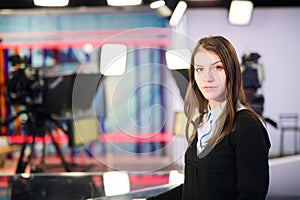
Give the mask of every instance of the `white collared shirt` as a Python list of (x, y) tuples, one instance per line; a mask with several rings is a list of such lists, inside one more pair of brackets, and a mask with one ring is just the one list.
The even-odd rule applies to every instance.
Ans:
[(226, 102), (224, 102), (217, 107), (212, 110), (208, 109), (210, 111), (204, 116), (203, 121), (203, 125), (199, 127), (197, 132), (198, 136), (197, 147), (197, 154), (200, 154), (203, 150), (205, 147), (206, 143), (210, 137), (213, 131), (215, 123), (217, 119), (221, 113), (226, 104)]
[[(215, 123), (223, 110), (226, 104), (226, 101), (225, 101), (217, 107), (212, 110), (208, 109), (210, 111), (204, 116), (203, 120), (203, 124), (202, 126), (198, 128), (197, 135), (198, 133), (197, 150), (197, 155), (198, 155), (204, 150), (206, 143), (210, 137), (213, 132), (214, 126), (215, 128)], [(245, 107), (240, 103), (238, 103), (237, 107), (237, 111), (239, 111), (245, 109)], [(212, 118), (212, 122), (211, 120)]]

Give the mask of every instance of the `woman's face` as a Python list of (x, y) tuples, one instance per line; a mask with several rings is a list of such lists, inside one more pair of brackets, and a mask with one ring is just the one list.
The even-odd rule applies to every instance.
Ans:
[(212, 52), (202, 49), (196, 53), (194, 59), (194, 77), (196, 81), (197, 85), (199, 89), (203, 95), (209, 102), (209, 104), (212, 109), (216, 107), (225, 100), (226, 90), (226, 76), (223, 64), (220, 59), (219, 56)]

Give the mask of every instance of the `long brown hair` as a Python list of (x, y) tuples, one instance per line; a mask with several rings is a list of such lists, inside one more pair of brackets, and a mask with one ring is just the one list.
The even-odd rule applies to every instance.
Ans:
[[(235, 129), (235, 118), (238, 105), (241, 104), (252, 113), (258, 117), (261, 117), (247, 104), (243, 88), (240, 65), (237, 54), (232, 44), (225, 38), (221, 36), (210, 36), (200, 39), (198, 42), (192, 53), (190, 69), (189, 70), (189, 83), (185, 97), (184, 110), (187, 118), (186, 131), (186, 135), (188, 143), (191, 144), (197, 133), (197, 129), (203, 121), (203, 115), (207, 112), (208, 102), (200, 91), (196, 83), (194, 75), (195, 72), (194, 67), (194, 57), (201, 47), (206, 50), (217, 54), (223, 64), (226, 76), (226, 105), (220, 117), (224, 120), (219, 120), (219, 134), (214, 134), (215, 138), (210, 139), (207, 144), (211, 147), (213, 147), (217, 144), (227, 135)], [(192, 133), (190, 131), (192, 125)], [(197, 118), (195, 121), (195, 114)], [(200, 113), (196, 113), (197, 110)]]

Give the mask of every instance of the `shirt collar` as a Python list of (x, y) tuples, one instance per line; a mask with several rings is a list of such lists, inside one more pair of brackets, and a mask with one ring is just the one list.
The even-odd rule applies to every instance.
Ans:
[(208, 114), (207, 116), (211, 115), (211, 116), (213, 120), (213, 121), (217, 121), (216, 120), (223, 110), (226, 105), (226, 101), (223, 102), (217, 107), (211, 110), (209, 106), (208, 109)]

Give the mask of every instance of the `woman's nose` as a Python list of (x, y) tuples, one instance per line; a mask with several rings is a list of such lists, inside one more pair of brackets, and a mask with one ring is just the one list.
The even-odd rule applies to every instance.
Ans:
[(213, 81), (213, 77), (211, 71), (210, 70), (206, 70), (202, 73), (202, 77), (203, 81), (209, 82)]

